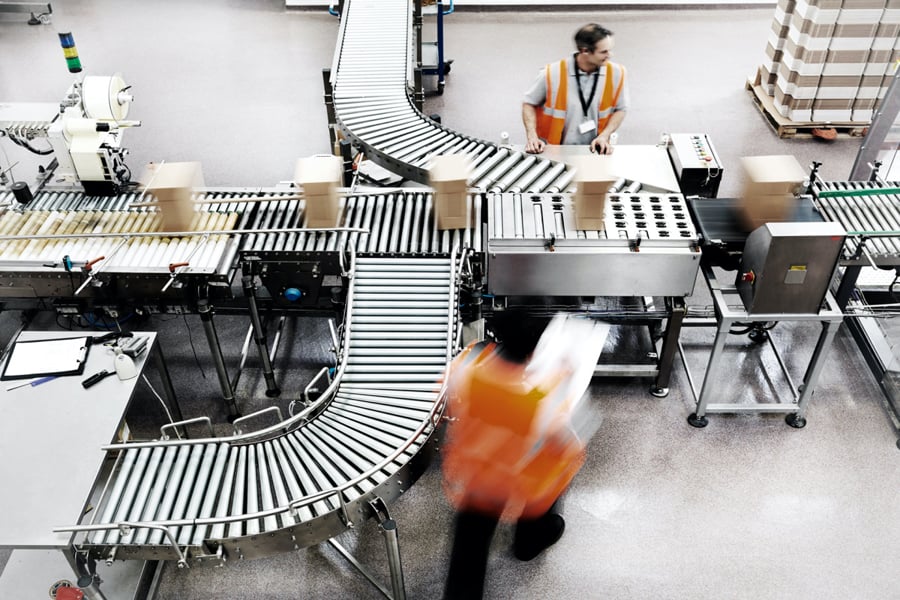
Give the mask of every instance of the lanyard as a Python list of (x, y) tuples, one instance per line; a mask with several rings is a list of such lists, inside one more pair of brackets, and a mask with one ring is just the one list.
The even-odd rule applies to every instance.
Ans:
[(579, 74), (580, 70), (577, 64), (577, 59), (574, 63), (576, 79), (576, 83), (584, 117), (588, 117), (589, 108), (593, 99), (597, 87), (599, 76), (599, 67), (594, 73), (594, 75), (590, 94), (587, 99), (585, 99), (581, 84), (581, 80)]

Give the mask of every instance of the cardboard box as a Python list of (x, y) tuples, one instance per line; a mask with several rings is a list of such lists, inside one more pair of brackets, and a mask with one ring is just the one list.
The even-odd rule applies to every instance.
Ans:
[(441, 155), (436, 157), (429, 172), (429, 183), (437, 193), (466, 192), (468, 186), (469, 166), (468, 159), (463, 155)]
[(806, 172), (793, 155), (774, 155), (772, 156), (758, 156), (741, 158), (741, 162), (746, 178), (742, 196), (755, 196), (781, 194), (795, 194), (807, 178)]
[(436, 191), (433, 196), (434, 213), (437, 227), (440, 230), (457, 229), (464, 229), (470, 227), (470, 216), (468, 196), (466, 189), (462, 191), (440, 192)]
[(341, 181), (341, 171), (342, 163), (339, 157), (327, 155), (320, 155), (307, 158), (302, 158), (298, 160), (295, 172), (295, 183), (303, 188), (304, 195), (319, 196), (329, 194), (334, 194)]
[(434, 190), (433, 202), (436, 225), (439, 230), (468, 228), (470, 224), (468, 194), (469, 160), (463, 155), (440, 155), (435, 158), (429, 172), (429, 182)]
[(576, 191), (575, 202), (575, 228), (578, 230), (586, 230), (601, 231), (605, 229), (604, 218), (606, 199), (606, 194), (581, 194)]
[(736, 207), (739, 221), (747, 231), (751, 231), (767, 223), (788, 221), (795, 211), (797, 200), (793, 194), (778, 194), (747, 196), (741, 197)]
[(570, 164), (575, 170), (573, 181), (575, 185), (574, 208), (576, 230), (603, 230), (606, 195), (609, 188), (618, 179), (615, 155), (586, 155), (574, 157), (570, 160)]
[(331, 228), (339, 226), (340, 209), (340, 205), (338, 197), (336, 193), (315, 195), (304, 194), (305, 208), (305, 227), (310, 228)]
[(295, 182), (298, 186), (302, 186), (305, 203), (306, 228), (331, 228), (337, 226), (340, 213), (340, 206), (337, 191), (341, 178), (342, 161), (338, 157), (326, 155), (298, 159), (295, 175)]
[(192, 198), (195, 188), (204, 186), (201, 166), (199, 162), (176, 162), (176, 163), (149, 164), (142, 178), (145, 183), (146, 190), (160, 203), (159, 207), (161, 218), (161, 231), (186, 231), (191, 230), (195, 214), (194, 205)]

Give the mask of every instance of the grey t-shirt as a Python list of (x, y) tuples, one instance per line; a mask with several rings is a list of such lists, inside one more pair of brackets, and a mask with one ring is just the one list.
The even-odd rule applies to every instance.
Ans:
[[(592, 132), (581, 134), (578, 130), (580, 123), (590, 119), (596, 124), (598, 119), (598, 105), (604, 89), (607, 69), (605, 65), (599, 69), (598, 74), (579, 71), (577, 75), (580, 79), (582, 92), (585, 97), (589, 95), (593, 84), (594, 76), (598, 78), (596, 89), (593, 96), (588, 103), (588, 116), (584, 115), (576, 81), (575, 64), (574, 56), (567, 59), (568, 76), (567, 89), (567, 112), (562, 138), (562, 145), (588, 145), (596, 136), (596, 126)], [(544, 106), (547, 92), (545, 68), (541, 68), (531, 87), (525, 93), (523, 101), (534, 106)], [(626, 111), (629, 102), (627, 76), (614, 111)]]

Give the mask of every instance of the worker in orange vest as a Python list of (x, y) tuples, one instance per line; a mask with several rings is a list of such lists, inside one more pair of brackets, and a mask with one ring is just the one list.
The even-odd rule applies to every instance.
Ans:
[(610, 60), (614, 43), (612, 31), (592, 22), (579, 29), (575, 36), (577, 52), (571, 57), (545, 66), (525, 95), (522, 107), (522, 116), (526, 134), (525, 152), (541, 154), (546, 144), (589, 145), (592, 152), (611, 154), (613, 147), (609, 138), (620, 126), (625, 118), (628, 102), (625, 67)]
[(489, 546), (500, 520), (516, 522), (513, 551), (520, 560), (531, 560), (561, 538), (565, 527), (558, 499), (584, 462), (584, 445), (569, 425), (564, 399), (555, 393), (570, 374), (564, 370), (544, 369), (538, 381), (529, 368), (529, 358), (540, 340), (543, 324), (526, 318), (520, 311), (506, 311), (495, 316), (492, 327), (500, 343), (481, 342), (468, 347), (451, 365), (448, 382), (448, 412), (450, 419), (442, 462), (445, 492), (457, 511), (454, 540), (444, 599), (482, 598)]

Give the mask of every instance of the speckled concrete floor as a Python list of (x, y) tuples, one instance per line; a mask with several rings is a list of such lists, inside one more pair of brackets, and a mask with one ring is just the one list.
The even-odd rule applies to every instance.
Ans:
[[(847, 332), (840, 331), (808, 412), (809, 426), (795, 431), (779, 415), (711, 416), (708, 428), (698, 431), (685, 422), (694, 404), (683, 371), (676, 370), (668, 398), (649, 396), (647, 380), (597, 379), (590, 392), (604, 414), (603, 425), (590, 444), (588, 462), (573, 484), (566, 502), (567, 533), (558, 545), (530, 564), (519, 563), (510, 554), (511, 530), (500, 527), (489, 564), (488, 598), (712, 598), (900, 598), (896, 559), (900, 551), (900, 454), (877, 387)], [(261, 187), (291, 178), (295, 158), (328, 150), (319, 70), (330, 65), (339, 22), (322, 12), (283, 11), (278, 2), (89, 1), (56, 6), (52, 26), (29, 28), (11, 15), (0, 18), (0, 101), (56, 101), (68, 83), (54, 30), (72, 29), (85, 65), (93, 74), (122, 71), (135, 90), (134, 116), (145, 124), (126, 138), (134, 167), (152, 160), (201, 160), (208, 185)], [(745, 81), (763, 59), (772, 8), (747, 9), (501, 13), (458, 12), (447, 19), (446, 53), (455, 60), (444, 96), (429, 99), (426, 112), (441, 114), (445, 125), (478, 137), (496, 139), (509, 130), (512, 143), (522, 143), (518, 98), (540, 66), (569, 52), (573, 30), (586, 21), (599, 20), (617, 33), (616, 59), (630, 67), (632, 106), (619, 143), (653, 144), (662, 132), (708, 132), (726, 167), (720, 195), (735, 195), (741, 186), (737, 157), (752, 154), (795, 154), (802, 164), (822, 160), (824, 178), (846, 178), (859, 141), (778, 140), (743, 90)], [(271, 558), (181, 571), (167, 564), (161, 579), (160, 600), (226, 597), (240, 600), (295, 598), (376, 598), (380, 596), (327, 545)], [(446, 570), (452, 514), (440, 490), (438, 468), (434, 466), (390, 508), (398, 522), (408, 596), (417, 599), (440, 597)], [(166, 333), (167, 350), (186, 417), (206, 413), (224, 419), (209, 361), (200, 356), (209, 378), (199, 377), (181, 320), (155, 320), (147, 325)], [(724, 402), (771, 398), (773, 384), (758, 369), (775, 363), (757, 347), (736, 336), (728, 345), (728, 366), (718, 388)], [(278, 377), (299, 389), (321, 360), (324, 326), (303, 324), (289, 362), (279, 365)], [(345, 534), (345, 544), (388, 581), (383, 543), (374, 523)], [(791, 367), (800, 373), (817, 332), (814, 326), (780, 326), (773, 331)], [(690, 366), (698, 377), (705, 364), (712, 332), (693, 328), (683, 333)], [(222, 318), (219, 329), (230, 365), (235, 361), (244, 326)], [(135, 402), (136, 424), (157, 422), (162, 415), (147, 397)], [(247, 397), (261, 396), (261, 380), (251, 368), (242, 383)], [(701, 282), (690, 304), (710, 303)], [(203, 337), (197, 318), (189, 317), (196, 341)], [(15, 318), (7, 313), (4, 333)]]

